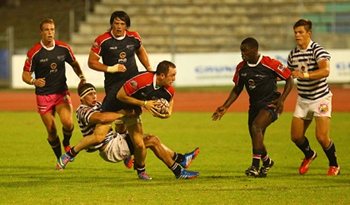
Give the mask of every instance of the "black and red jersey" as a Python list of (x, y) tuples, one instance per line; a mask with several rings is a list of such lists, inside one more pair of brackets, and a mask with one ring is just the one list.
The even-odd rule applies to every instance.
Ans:
[(68, 89), (66, 82), (66, 71), (65, 62), (70, 64), (76, 60), (74, 55), (70, 46), (63, 42), (56, 40), (54, 42), (54, 46), (50, 48), (45, 47), (41, 42), (36, 43), (27, 53), (27, 58), (25, 62), (23, 70), (26, 71), (35, 73), (35, 78), (45, 78), (46, 84), (44, 87), (35, 87), (35, 93), (41, 95), (57, 93), (64, 91)]
[(291, 71), (280, 62), (276, 60), (266, 56), (260, 56), (260, 57), (257, 63), (253, 65), (243, 61), (238, 64), (233, 79), (235, 86), (239, 86), (241, 88), (245, 86), (250, 98), (249, 101), (251, 106), (258, 104), (269, 102), (275, 99), (278, 94), (277, 87), (277, 79), (279, 78), (285, 80), (291, 76)]
[(126, 82), (123, 87), (125, 91), (128, 96), (131, 96), (140, 100), (154, 100), (158, 99), (163, 98), (169, 101), (173, 98), (175, 91), (174, 87), (173, 86), (163, 87), (157, 87), (156, 82), (156, 76), (155, 72), (142, 72), (142, 73), (134, 77)]
[(104, 84), (106, 95), (110, 91), (114, 84), (121, 81), (125, 81), (138, 74), (138, 70), (135, 57), (135, 52), (140, 48), (141, 44), (141, 38), (137, 32), (127, 31), (125, 38), (117, 38), (113, 36), (111, 32), (106, 32), (96, 38), (92, 46), (91, 51), (95, 53), (102, 58), (102, 63), (108, 66), (112, 66), (116, 64), (124, 64), (127, 69), (126, 72), (122, 72), (110, 73), (105, 72), (105, 79)]

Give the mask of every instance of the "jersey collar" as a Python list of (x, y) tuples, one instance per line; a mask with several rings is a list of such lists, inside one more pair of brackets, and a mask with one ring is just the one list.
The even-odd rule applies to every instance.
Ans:
[(248, 66), (251, 67), (255, 67), (259, 64), (262, 59), (263, 55), (260, 54), (258, 61), (257, 60), (256, 64), (251, 64), (247, 62)]
[(51, 47), (46, 47), (42, 41), (41, 39), (40, 43), (42, 47), (49, 51), (53, 50), (55, 47), (55, 40), (53, 40), (53, 46)]
[(153, 86), (155, 90), (161, 89), (159, 88), (161, 87), (156, 84), (156, 74), (154, 74), (153, 79)]
[(112, 29), (110, 32), (114, 39), (115, 38), (117, 40), (123, 40), (126, 36), (126, 32), (124, 32), (124, 35), (120, 37), (118, 37), (114, 36), (113, 31), (112, 33)]

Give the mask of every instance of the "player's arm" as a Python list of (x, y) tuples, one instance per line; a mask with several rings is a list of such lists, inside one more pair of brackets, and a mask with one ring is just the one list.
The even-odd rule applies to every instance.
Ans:
[(142, 44), (138, 50), (136, 50), (136, 54), (138, 57), (138, 58), (147, 71), (152, 71), (152, 68), (150, 64), (147, 52), (143, 45)]
[(111, 123), (116, 120), (124, 116), (125, 114), (124, 110), (119, 112), (95, 112), (91, 115), (89, 119), (89, 123), (94, 124), (107, 124)]
[(238, 97), (240, 94), (243, 88), (243, 85), (239, 85), (239, 84), (233, 87), (228, 97), (224, 103), (223, 105), (219, 106), (213, 114), (212, 116), (212, 120), (220, 120), (223, 115), (225, 114), (227, 110)]
[(125, 103), (134, 105), (138, 106), (143, 107), (150, 111), (153, 108), (155, 108), (156, 101), (154, 100), (150, 100), (148, 101), (144, 100), (140, 100), (131, 96), (127, 95), (127, 94), (124, 89), (124, 87), (122, 87), (117, 93), (117, 94), (116, 98)]
[(317, 62), (319, 69), (312, 71), (304, 72), (300, 70), (295, 70), (292, 72), (293, 76), (294, 77), (300, 79), (311, 79), (309, 80), (320, 79), (326, 77), (328, 77), (330, 72), (330, 62), (328, 59), (324, 58)]
[(312, 71), (308, 72), (309, 76), (309, 79), (320, 79), (326, 77), (328, 77), (330, 73), (330, 61), (328, 59), (324, 58), (317, 62), (319, 69)]
[(71, 62), (70, 64), (72, 67), (77, 76), (80, 78), (80, 83), (78, 84), (81, 84), (86, 83), (86, 79), (83, 73), (79, 63), (77, 62), (79, 61), (74, 60), (76, 61)]
[(284, 89), (281, 95), (278, 99), (276, 106), (276, 109), (277, 113), (281, 114), (283, 110), (284, 104), (285, 99), (286, 99), (290, 92), (294, 84), (294, 81), (292, 76), (290, 76), (285, 80), (285, 84)]
[(100, 62), (100, 56), (99, 56), (94, 52), (90, 50), (89, 56), (88, 59), (88, 64), (89, 68), (90, 68), (96, 71), (113, 73), (118, 72), (124, 72), (126, 71), (126, 67), (122, 64), (116, 64), (112, 66), (108, 66)]
[(33, 85), (37, 87), (44, 87), (46, 83), (45, 78), (38, 78), (36, 79), (32, 77), (32, 72), (27, 71), (23, 71), (22, 76), (22, 80), (26, 83), (30, 85)]
[(169, 118), (172, 113), (174, 101), (173, 98), (169, 101), (169, 110), (168, 112)]
[(32, 78), (32, 73), (28, 71), (23, 71), (22, 74), (22, 80), (26, 83), (30, 85), (34, 85), (35, 82), (35, 78)]

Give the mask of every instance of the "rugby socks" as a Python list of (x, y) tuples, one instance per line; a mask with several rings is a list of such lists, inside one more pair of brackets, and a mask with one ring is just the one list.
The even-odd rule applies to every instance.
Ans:
[(141, 166), (143, 167), (136, 167), (135, 165), (134, 169), (138, 172), (136, 173), (139, 174), (143, 172), (145, 172), (145, 165)]
[(182, 167), (176, 162), (174, 162), (172, 166), (169, 167), (169, 169), (171, 169), (175, 176), (179, 176), (181, 173)]
[(62, 129), (63, 134), (64, 138), (62, 142), (63, 146), (65, 147), (70, 145), (70, 141), (72, 134), (72, 133), (74, 129), (74, 128), (73, 126), (71, 130), (67, 130), (63, 128)]
[(296, 144), (299, 149), (304, 153), (306, 159), (308, 159), (312, 157), (314, 153), (314, 152), (311, 148), (309, 144), (309, 142), (307, 138), (308, 137), (304, 137), (304, 139), (305, 139), (303, 143), (299, 145), (300, 144)]
[(269, 156), (265, 151), (264, 154), (261, 155), (261, 159), (263, 163), (263, 166), (267, 166), (271, 164), (270, 163), (271, 160)]
[(263, 151), (258, 150), (254, 150), (253, 148), (252, 164), (252, 166), (256, 167), (254, 168), (259, 168), (261, 158)]
[(330, 145), (325, 149), (324, 150), (325, 153), (329, 161), (329, 166), (333, 166), (338, 167), (337, 159), (336, 155), (336, 151), (334, 143), (331, 141)]
[(172, 158), (175, 162), (180, 163), (185, 160), (184, 155), (179, 153), (174, 152), (174, 156)]
[(68, 155), (72, 158), (73, 158), (80, 152), (76, 152), (74, 149), (74, 147), (73, 147), (67, 152), (67, 156)]
[(58, 136), (53, 140), (55, 141), (49, 141), (48, 139), (48, 142), (50, 145), (57, 159), (58, 158), (62, 155), (60, 140)]

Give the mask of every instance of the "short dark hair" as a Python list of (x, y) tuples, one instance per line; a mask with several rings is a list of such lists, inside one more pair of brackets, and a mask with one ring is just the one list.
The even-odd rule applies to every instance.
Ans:
[(241, 45), (245, 45), (250, 48), (254, 48), (258, 49), (259, 47), (258, 41), (254, 38), (252, 37), (248, 37), (242, 41), (241, 44)]
[(311, 31), (312, 29), (312, 24), (311, 20), (305, 19), (300, 19), (294, 24), (293, 29), (296, 29), (294, 28), (302, 26), (304, 27), (306, 31)]
[(114, 20), (114, 19), (118, 17), (120, 19), (125, 22), (128, 28), (132, 25), (131, 24), (130, 18), (126, 12), (122, 11), (115, 11), (111, 14), (110, 21), (110, 25), (112, 25)]
[(175, 64), (169, 61), (165, 60), (163, 61), (162, 61), (157, 65), (156, 74), (159, 75), (163, 73), (163, 74), (167, 75), (169, 71), (169, 69), (170, 67), (175, 68), (176, 68)]
[(50, 18), (46, 18), (41, 21), (39, 27), (40, 25), (40, 30), (42, 30), (43, 25), (47, 23), (54, 24), (55, 24), (54, 20)]

